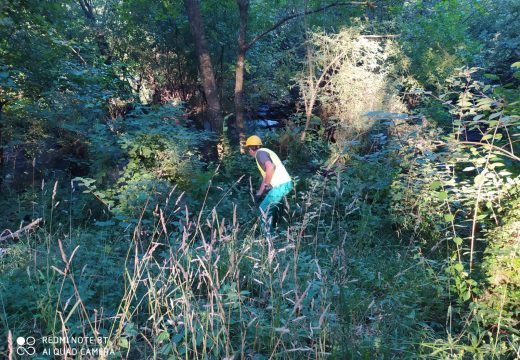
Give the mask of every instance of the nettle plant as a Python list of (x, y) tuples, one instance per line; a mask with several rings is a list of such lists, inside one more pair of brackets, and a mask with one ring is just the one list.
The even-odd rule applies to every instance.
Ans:
[[(501, 326), (501, 318), (509, 313), (518, 322), (519, 307), (514, 295), (520, 286), (513, 276), (507, 276), (510, 267), (518, 261), (518, 240), (504, 242), (505, 232), (512, 233), (511, 222), (518, 222), (517, 212), (512, 211), (518, 200), (520, 158), (516, 155), (520, 124), (518, 96), (520, 91), (511, 85), (505, 86), (488, 84), (475, 80), (477, 69), (463, 69), (460, 74), (448, 80), (450, 84), (449, 92), (439, 97), (445, 106), (449, 106), (453, 122), (453, 131), (447, 135), (437, 129), (424, 128), (411, 134), (401, 151), (404, 155), (403, 172), (394, 183), (393, 206), (395, 219), (431, 249), (433, 256), (447, 256), (441, 263), (447, 275), (445, 279), (449, 292), (447, 300), (455, 303), (460, 316), (468, 318), (459, 324), (467, 337), (462, 337), (446, 349), (477, 352), (485, 348), (495, 354), (510, 354), (514, 347), (502, 346), (518, 337), (518, 332), (508, 321), (508, 327)], [(490, 269), (496, 270), (500, 263), (503, 268), (499, 272), (505, 274), (497, 283), (496, 274), (491, 274)], [(466, 340), (472, 344), (469, 348), (458, 343)], [(478, 310), (468, 315), (467, 306)], [(499, 303), (494, 293), (499, 290), (501, 295)], [(487, 79), (495, 79), (490, 74)], [(499, 259), (505, 256), (508, 260)]]
[(117, 143), (123, 155), (123, 160), (119, 162), (119, 168), (115, 172), (116, 180), (101, 190), (96, 184), (96, 180), (85, 178), (76, 178), (86, 189), (106, 206), (113, 213), (117, 215), (134, 217), (142, 212), (142, 208), (152, 209), (167, 198), (173, 187), (184, 190), (189, 188), (194, 180), (193, 174), (204, 173), (205, 164), (201, 158), (198, 150), (203, 142), (209, 140), (209, 134), (186, 127), (182, 106), (165, 105), (155, 109), (137, 108), (127, 119), (113, 122), (110, 126), (113, 133), (117, 134)]
[[(467, 215), (471, 225), (465, 234), (469, 242), (469, 269), (471, 273), (476, 249), (476, 241), (480, 240), (484, 230), (499, 225), (501, 216), (507, 212), (515, 189), (520, 182), (518, 175), (520, 158), (514, 154), (518, 148), (516, 140), (520, 126), (519, 106), (517, 101), (511, 101), (510, 95), (514, 95), (506, 87), (489, 85), (473, 80), (472, 75), (478, 70), (474, 69), (466, 69), (456, 78), (452, 80), (452, 92), (443, 97), (458, 93), (458, 98), (451, 111), (454, 117), (453, 126), (453, 138), (448, 141), (449, 147), (454, 150), (448, 159), (452, 165), (453, 187), (447, 191), (448, 196), (444, 200), (450, 203), (455, 211), (465, 208), (461, 215)], [(453, 218), (447, 215), (446, 220), (454, 221), (457, 214), (453, 214)], [(448, 199), (451, 192), (456, 197), (452, 200)], [(518, 98), (518, 88), (515, 94)]]

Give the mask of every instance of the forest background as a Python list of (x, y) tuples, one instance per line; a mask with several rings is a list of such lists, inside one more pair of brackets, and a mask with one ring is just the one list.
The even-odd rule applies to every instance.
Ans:
[[(0, 4), (0, 337), (1, 356), (22, 359), (27, 349), (35, 350), (34, 358), (79, 357), (78, 351), (96, 351), (92, 358), (167, 359), (396, 359), (520, 359), (520, 200), (519, 196), (520, 76), (520, 3), (516, 0), (377, 0), (365, 2), (298, 0), (157, 0), (3, 0)], [(280, 209), (277, 227), (267, 236), (259, 230), (258, 211), (252, 196), (260, 180), (253, 159), (242, 153), (241, 142), (251, 133), (261, 135), (266, 145), (280, 155), (297, 185)], [(47, 336), (100, 338), (95, 345), (43, 343)]]

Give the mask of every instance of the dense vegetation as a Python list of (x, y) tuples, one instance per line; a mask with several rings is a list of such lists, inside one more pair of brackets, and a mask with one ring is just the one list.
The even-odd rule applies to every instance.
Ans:
[[(168, 359), (416, 359), (520, 359), (520, 3), (516, 0), (377, 0), (366, 2), (239, 0), (156, 0), (6, 0), (0, 4), (0, 227), (0, 347), (2, 357), (25, 358), (30, 345), (36, 352), (32, 358), (91, 358)], [(280, 209), (276, 228), (268, 235), (260, 229), (259, 212), (252, 199), (260, 178), (253, 159), (240, 150), (246, 135), (260, 134), (268, 147), (280, 155), (297, 186)], [(100, 339), (89, 345), (48, 341), (49, 337)], [(259, 128), (257, 119), (277, 121), (276, 129)], [(20, 337), (35, 339), (35, 343), (20, 343)]]

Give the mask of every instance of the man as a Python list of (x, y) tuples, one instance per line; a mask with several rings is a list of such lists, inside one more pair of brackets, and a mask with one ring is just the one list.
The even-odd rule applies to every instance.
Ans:
[(266, 193), (267, 193), (259, 207), (261, 211), (264, 224), (269, 225), (272, 219), (272, 208), (279, 204), (282, 200), (293, 188), (293, 184), (290, 176), (278, 156), (271, 150), (262, 147), (262, 142), (259, 136), (253, 135), (248, 138), (245, 145), (249, 154), (255, 158), (257, 166), (262, 176), (263, 180), (255, 196), (256, 202)]

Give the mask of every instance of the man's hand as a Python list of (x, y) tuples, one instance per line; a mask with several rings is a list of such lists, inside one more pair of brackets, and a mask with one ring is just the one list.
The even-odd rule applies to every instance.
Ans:
[(264, 194), (268, 193), (272, 188), (273, 187), (269, 184), (265, 184), (263, 181), (259, 189), (254, 196), (255, 203), (258, 203)]

